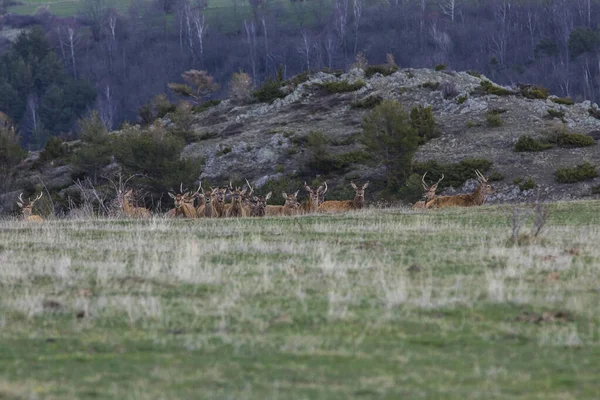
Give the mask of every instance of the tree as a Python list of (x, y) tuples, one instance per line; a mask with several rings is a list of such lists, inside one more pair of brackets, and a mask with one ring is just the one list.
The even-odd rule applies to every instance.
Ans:
[(219, 86), (214, 81), (213, 77), (208, 74), (207, 71), (192, 70), (188, 70), (181, 75), (186, 84), (174, 83), (169, 83), (168, 87), (179, 96), (193, 99), (192, 101), (196, 104), (201, 103), (204, 99), (217, 90)]
[(593, 53), (597, 51), (600, 46), (600, 34), (592, 29), (586, 28), (576, 28), (571, 33), (569, 37), (568, 42), (570, 56), (574, 59), (580, 55), (586, 53)]
[(370, 151), (381, 160), (386, 169), (387, 175), (387, 185), (389, 190), (396, 191), (400, 188), (400, 183), (406, 180), (410, 174), (414, 154), (418, 146), (419, 138), (417, 130), (412, 127), (407, 113), (399, 102), (392, 100), (385, 100), (367, 115), (363, 122), (363, 142)]
[(110, 138), (103, 122), (98, 113), (94, 111), (86, 118), (80, 119), (78, 123), (80, 131), (80, 135), (83, 145), (74, 155), (74, 163), (81, 171), (90, 176), (94, 185), (98, 183), (98, 174), (102, 168), (109, 164), (112, 153), (111, 143)]
[(10, 118), (5, 114), (0, 112), (0, 189), (4, 192), (9, 190), (13, 175), (15, 174), (17, 164), (22, 161), (26, 154), (26, 153), (19, 145), (20, 138), (17, 131)]
[(253, 85), (252, 78), (246, 73), (241, 71), (233, 74), (229, 86), (229, 96), (232, 101), (239, 103), (243, 103), (248, 102), (252, 97)]

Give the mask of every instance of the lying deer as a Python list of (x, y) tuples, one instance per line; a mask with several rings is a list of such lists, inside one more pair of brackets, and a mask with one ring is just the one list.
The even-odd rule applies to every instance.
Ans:
[(314, 189), (308, 186), (305, 181), (304, 185), (304, 189), (308, 192), (309, 196), (308, 200), (300, 205), (299, 211), (304, 214), (311, 213), (315, 213), (318, 209), (320, 202), (320, 200), (323, 196), (327, 190), (327, 186), (326, 183), (322, 184), (318, 188)]
[(194, 199), (198, 194), (199, 189), (195, 193), (191, 194), (186, 190), (185, 192), (181, 182), (180, 189), (180, 193), (176, 194), (169, 192), (168, 194), (174, 201), (174, 208), (167, 213), (167, 216), (173, 217), (196, 218), (197, 214), (194, 205)]
[(266, 196), (253, 196), (254, 203), (251, 207), (251, 211), (249, 215), (253, 217), (264, 217), (266, 214), (267, 201), (271, 198), (272, 192), (268, 192)]
[(246, 211), (243, 205), (243, 197), (246, 192), (246, 189), (242, 189), (239, 187), (234, 188), (236, 189), (231, 188), (231, 203), (225, 206), (225, 213), (227, 218), (234, 217), (246, 217)]
[(21, 212), (24, 220), (32, 222), (43, 222), (43, 218), (41, 216), (33, 214), (33, 207), (36, 201), (38, 201), (44, 195), (41, 191), (39, 195), (32, 201), (29, 197), (27, 201), (22, 199), (23, 193), (19, 194), (17, 204), (21, 208)]
[(215, 188), (210, 187), (211, 193), (211, 206), (215, 213), (218, 218), (225, 217), (225, 199), (228, 189), (226, 188), (219, 188), (213, 189)]
[(462, 194), (451, 196), (439, 196), (426, 203), (426, 208), (461, 207), (479, 206), (483, 204), (488, 196), (494, 192), (492, 186), (487, 183), (487, 179), (477, 170), (475, 170), (479, 183), (475, 190), (469, 194)]
[(133, 190), (131, 189), (126, 192), (120, 196), (121, 206), (126, 217), (131, 218), (150, 218), (150, 211), (143, 207), (139, 207), (133, 206), (129, 203), (133, 198)]
[(324, 201), (318, 208), (319, 212), (341, 212), (359, 209), (363, 208), (365, 203), (364, 196), (365, 190), (368, 186), (370, 182), (366, 182), (363, 186), (358, 186), (351, 181), (351, 186), (355, 191), (355, 195), (353, 200), (337, 201)]
[(218, 218), (218, 212), (213, 207), (213, 194), (216, 195), (216, 192), (211, 188), (206, 193), (202, 188), (200, 183), (200, 189), (202, 193), (199, 196), (199, 204), (196, 210), (197, 216), (199, 218)]
[(288, 216), (295, 215), (298, 211), (300, 205), (297, 199), (298, 191), (293, 194), (287, 194), (283, 191), (282, 195), (285, 200), (285, 204), (283, 206), (275, 205), (267, 205), (265, 209), (266, 215), (279, 216)]
[(422, 185), (425, 191), (424, 195), (425, 199), (417, 202), (413, 205), (412, 209), (424, 209), (427, 203), (437, 197), (436, 192), (437, 188), (439, 184), (444, 178), (444, 173), (442, 176), (434, 185), (428, 186), (425, 181), (425, 177), (427, 173), (426, 171), (421, 180), (422, 181)]

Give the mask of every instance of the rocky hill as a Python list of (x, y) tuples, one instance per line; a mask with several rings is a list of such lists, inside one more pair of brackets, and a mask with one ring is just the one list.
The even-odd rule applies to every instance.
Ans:
[[(396, 99), (409, 110), (416, 105), (431, 106), (440, 136), (419, 147), (415, 161), (435, 160), (441, 163), (455, 163), (467, 158), (484, 158), (493, 162), (491, 170), (504, 179), (493, 182), (497, 192), (489, 202), (523, 201), (538, 192), (547, 200), (583, 198), (592, 195), (592, 188), (600, 185), (600, 177), (570, 184), (556, 183), (555, 172), (557, 168), (575, 166), (585, 161), (600, 166), (600, 153), (597, 143), (587, 147), (555, 147), (539, 152), (514, 152), (514, 146), (521, 135), (546, 138), (560, 132), (579, 133), (600, 139), (600, 120), (591, 115), (598, 106), (586, 102), (569, 105), (552, 96), (545, 99), (531, 99), (519, 93), (518, 88), (503, 88), (493, 85), (496, 90), (485, 92), (486, 77), (464, 72), (402, 69), (388, 76), (376, 74), (367, 79), (362, 69), (354, 69), (340, 76), (321, 72), (310, 76), (305, 82), (286, 88), (288, 95), (269, 104), (234, 105), (227, 100), (205, 111), (194, 115), (193, 129), (199, 139), (185, 147), (181, 157), (201, 157), (206, 161), (200, 178), (219, 185), (232, 179), (248, 178), (259, 187), (268, 182), (301, 175), (311, 161), (306, 143), (311, 133), (319, 132), (327, 138), (326, 151), (335, 156), (354, 155), (364, 151), (356, 136), (362, 132), (361, 123), (369, 109), (352, 106), (370, 98)], [(384, 177), (383, 170), (376, 160), (353, 160), (350, 156), (350, 162), (335, 171), (321, 171), (322, 176), (312, 176), (318, 180), (327, 180), (332, 188), (345, 187), (351, 179), (381, 182)], [(71, 185), (72, 166), (48, 167), (36, 172), (28, 171), (26, 167), (20, 173), (22, 178), (39, 181), (40, 175), (50, 190), (63, 190)], [(366, 84), (357, 91), (330, 94), (321, 86), (325, 82), (343, 82), (353, 83), (362, 81)], [(3, 213), (10, 209), (18, 190), (0, 197)], [(536, 190), (521, 190), (515, 180), (530, 178), (537, 184)], [(468, 181), (461, 187), (445, 189), (445, 193), (470, 190), (475, 181)], [(168, 116), (160, 121), (166, 127), (173, 123)]]

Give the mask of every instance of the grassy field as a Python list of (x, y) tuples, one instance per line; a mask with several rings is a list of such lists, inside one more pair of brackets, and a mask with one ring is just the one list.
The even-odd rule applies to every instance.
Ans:
[(39, 225), (16, 221), (0, 221), (0, 398), (199, 399), (480, 399), (594, 399), (600, 392), (600, 202), (552, 204), (548, 225), (535, 242), (519, 246), (506, 245), (512, 229), (505, 206), (430, 212), (390, 209), (372, 210), (340, 216), (308, 216), (285, 219), (127, 221), (123, 220), (49, 221)]

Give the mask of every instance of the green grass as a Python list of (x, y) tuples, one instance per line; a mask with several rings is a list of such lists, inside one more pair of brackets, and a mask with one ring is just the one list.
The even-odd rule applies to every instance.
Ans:
[[(518, 247), (506, 246), (511, 231), (508, 206), (422, 212), (399, 209), (368, 210), (347, 215), (235, 220), (128, 220), (49, 221), (36, 225), (18, 221), (0, 221), (0, 398), (114, 399), (177, 398), (318, 399), (479, 398), (528, 399), (597, 398), (600, 369), (599, 265), (600, 202), (553, 203), (548, 224), (537, 243)], [(514, 320), (524, 311), (538, 312), (566, 310), (574, 321), (531, 323)], [(560, 279), (547, 278), (557, 272)]]

